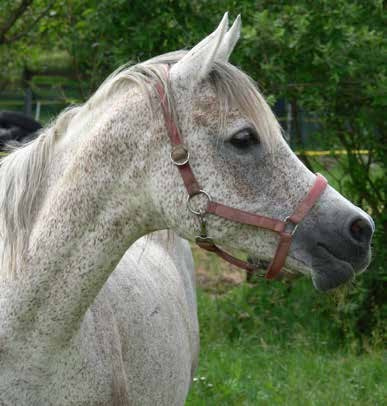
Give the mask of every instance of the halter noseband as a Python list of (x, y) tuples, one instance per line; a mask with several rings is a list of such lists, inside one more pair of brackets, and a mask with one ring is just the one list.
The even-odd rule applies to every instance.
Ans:
[[(295, 209), (294, 213), (283, 220), (271, 218), (234, 208), (213, 201), (208, 193), (201, 188), (193, 173), (189, 161), (189, 150), (183, 145), (179, 131), (170, 111), (163, 86), (158, 82), (156, 88), (161, 102), (166, 126), (172, 146), (170, 158), (178, 169), (182, 178), (188, 194), (187, 205), (189, 210), (200, 219), (200, 235), (196, 237), (196, 243), (201, 248), (216, 254), (228, 262), (251, 273), (256, 271), (256, 267), (248, 262), (236, 258), (219, 248), (207, 234), (207, 224), (204, 216), (209, 213), (236, 222), (270, 230), (279, 234), (279, 242), (274, 256), (264, 277), (270, 279), (275, 278), (284, 266), (294, 234), (299, 224), (312, 208), (327, 186), (327, 180), (317, 172), (315, 181), (308, 193)], [(206, 210), (197, 210), (192, 206), (191, 199), (199, 194), (206, 197), (208, 201)]]

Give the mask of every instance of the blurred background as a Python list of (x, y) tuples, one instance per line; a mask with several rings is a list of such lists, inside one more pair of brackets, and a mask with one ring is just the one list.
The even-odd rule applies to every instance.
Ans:
[(187, 405), (383, 405), (387, 397), (385, 356), (386, 320), (386, 159), (387, 152), (386, 121), (387, 87), (386, 64), (386, 18), (384, 1), (378, 0), (357, 1), (343, 0), (308, 1), (304, 0), (221, 1), (190, 0), (0, 0), (0, 110), (21, 112), (44, 125), (67, 106), (85, 101), (96, 89), (107, 75), (122, 64), (139, 62), (168, 51), (191, 47), (215, 28), (227, 9), (232, 19), (241, 13), (243, 26), (241, 39), (231, 58), (232, 62), (252, 76), (276, 113), (290, 145), (309, 168), (323, 173), (333, 186), (374, 218), (377, 228), (373, 244), (373, 260), (368, 272), (332, 294), (320, 294), (314, 290), (309, 280), (276, 283), (259, 280), (246, 281), (245, 274), (194, 248), (197, 270), (199, 311), (202, 344), (200, 364)]

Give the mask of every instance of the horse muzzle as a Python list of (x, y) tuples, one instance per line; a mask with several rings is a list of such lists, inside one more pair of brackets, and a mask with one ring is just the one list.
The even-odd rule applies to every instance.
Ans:
[[(329, 217), (325, 216), (325, 220), (321, 226), (308, 231), (309, 239), (308, 247), (310, 252), (312, 274), (312, 278), (314, 285), (318, 290), (325, 291), (335, 288), (351, 279), (357, 274), (363, 272), (369, 264), (371, 259), (371, 242), (375, 227), (374, 223), (370, 216), (357, 208), (349, 207), (349, 210), (338, 210), (335, 214)], [(300, 230), (301, 238), (303, 230)]]

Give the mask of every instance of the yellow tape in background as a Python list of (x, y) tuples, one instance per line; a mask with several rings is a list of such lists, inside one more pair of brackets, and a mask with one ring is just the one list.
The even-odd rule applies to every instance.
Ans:
[[(303, 154), (307, 156), (321, 156), (340, 155), (347, 155), (348, 152), (345, 150), (338, 150), (326, 151), (328, 150), (320, 151), (306, 150), (304, 151), (296, 151), (297, 156), (298, 155)], [(362, 155), (367, 155), (369, 151), (367, 150), (353, 150), (351, 151), (353, 154)]]

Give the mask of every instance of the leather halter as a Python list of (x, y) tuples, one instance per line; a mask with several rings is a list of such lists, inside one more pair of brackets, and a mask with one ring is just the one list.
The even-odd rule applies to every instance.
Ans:
[[(161, 102), (166, 126), (172, 146), (171, 157), (172, 162), (177, 166), (188, 194), (187, 204), (190, 211), (199, 217), (201, 227), (200, 234), (196, 239), (197, 245), (201, 248), (216, 254), (228, 262), (251, 273), (257, 271), (256, 267), (248, 262), (236, 258), (219, 248), (207, 234), (206, 214), (212, 214), (236, 222), (270, 230), (279, 234), (279, 242), (274, 256), (264, 277), (271, 280), (276, 277), (284, 266), (294, 234), (298, 225), (308, 213), (325, 189), (328, 181), (320, 174), (316, 174), (315, 182), (303, 200), (299, 203), (294, 212), (283, 220), (272, 218), (241, 210), (213, 201), (208, 193), (201, 188), (190, 166), (188, 149), (183, 145), (179, 131), (170, 110), (163, 86), (157, 82), (156, 87)], [(203, 195), (208, 199), (206, 210), (198, 210), (192, 207), (191, 198), (197, 195)]]

